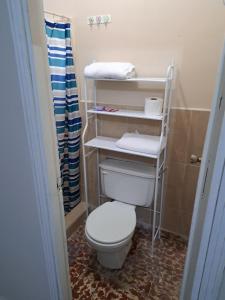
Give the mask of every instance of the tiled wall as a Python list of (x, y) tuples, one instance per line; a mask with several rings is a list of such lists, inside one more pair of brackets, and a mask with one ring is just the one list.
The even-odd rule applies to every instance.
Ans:
[(191, 221), (197, 183), (200, 164), (190, 164), (190, 158), (191, 154), (202, 155), (204, 140), (208, 122), (209, 115), (209, 111), (181, 110), (173, 110), (171, 112), (171, 116), (170, 131), (168, 143), (168, 166), (167, 179), (166, 194), (164, 204), (164, 208), (163, 227), (169, 230), (180, 234), (184, 236), (188, 237)]
[[(182, 110), (176, 109), (172, 109), (171, 113), (170, 130), (168, 144), (168, 169), (166, 173), (166, 184), (162, 227), (169, 231), (177, 233), (183, 236), (188, 237), (191, 221), (194, 200), (199, 170), (199, 164), (190, 164), (190, 155), (194, 154), (201, 156), (209, 115), (209, 111)], [(108, 136), (118, 138), (126, 131), (132, 132), (137, 129), (140, 133), (151, 134), (159, 134), (159, 123), (150, 121), (105, 116), (101, 116), (98, 121), (99, 127), (99, 135)], [(96, 172), (97, 168), (96, 161), (96, 157), (93, 153), (88, 159), (89, 198), (93, 207), (97, 206), (96, 188), (97, 178)], [(150, 213), (148, 209), (141, 208), (137, 208), (137, 213), (138, 221), (150, 224)], [(123, 155), (105, 151), (101, 151), (100, 159), (104, 159), (107, 156), (119, 157), (122, 158), (140, 160), (141, 157)], [(155, 163), (149, 159), (141, 159), (141, 160)], [(94, 124), (90, 124), (89, 128), (93, 129)], [(93, 131), (89, 136), (93, 135)]]

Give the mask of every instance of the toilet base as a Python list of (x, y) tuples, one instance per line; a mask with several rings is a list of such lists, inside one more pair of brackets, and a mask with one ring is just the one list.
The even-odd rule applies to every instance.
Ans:
[(97, 258), (100, 264), (105, 267), (111, 269), (121, 269), (123, 265), (127, 255), (131, 247), (132, 242), (131, 239), (128, 243), (117, 250), (115, 248), (113, 252), (111, 252), (97, 251)]

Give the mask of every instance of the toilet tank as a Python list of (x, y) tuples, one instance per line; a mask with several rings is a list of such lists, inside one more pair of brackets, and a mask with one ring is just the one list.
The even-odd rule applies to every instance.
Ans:
[(147, 207), (151, 205), (153, 198), (155, 183), (155, 168), (145, 163), (136, 162), (113, 159), (107, 159), (100, 163), (101, 185), (102, 193), (106, 196), (112, 199), (122, 202), (134, 205)]

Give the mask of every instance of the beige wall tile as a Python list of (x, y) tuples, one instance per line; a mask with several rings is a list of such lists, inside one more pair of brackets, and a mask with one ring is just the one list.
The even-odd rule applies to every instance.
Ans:
[[(188, 111), (172, 110), (171, 117), (171, 128), (168, 145), (168, 177), (165, 192), (163, 219), (163, 224), (167, 230), (173, 230), (178, 233), (187, 237), (188, 237), (191, 221), (199, 172), (199, 164), (190, 164), (190, 157), (191, 153), (201, 156), (203, 147), (209, 114), (209, 112), (203, 111)], [(177, 228), (171, 220), (173, 217), (175, 220), (182, 219), (177, 224)]]
[(155, 135), (160, 135), (160, 122), (156, 121), (152, 121), (139, 119), (130, 119), (128, 125), (128, 131), (131, 132), (135, 132), (136, 130), (140, 133), (142, 134)]
[(205, 111), (192, 111), (191, 117), (190, 128), (191, 128), (190, 133), (190, 142), (188, 146), (188, 152), (187, 150), (188, 158), (190, 158), (191, 154), (194, 154), (198, 156), (202, 156), (202, 154), (204, 142), (209, 116), (209, 112)]
[(89, 122), (88, 120), (89, 124), (88, 129), (85, 136), (85, 141), (87, 141), (93, 138), (94, 136), (95, 138), (95, 120), (96, 119), (93, 118), (89, 119)]
[(123, 118), (106, 116), (101, 116), (99, 119), (99, 135), (112, 137), (115, 138), (120, 138), (123, 134), (124, 133), (128, 131), (128, 123), (127, 118)]
[(179, 186), (183, 186), (184, 185), (185, 169), (185, 164), (181, 163), (180, 163), (174, 162), (176, 163), (168, 164), (168, 173), (167, 184), (176, 188)]
[(181, 223), (182, 225), (180, 229), (179, 233), (185, 237), (187, 237), (188, 238), (190, 230), (192, 217), (192, 213), (184, 213), (182, 214)]
[(168, 209), (168, 210), (163, 212), (162, 223), (162, 228), (175, 233), (183, 235), (182, 234), (183, 232), (182, 227), (183, 229), (182, 218), (182, 214), (179, 210), (175, 209)]
[(174, 110), (173, 108), (170, 121), (170, 131), (168, 141), (168, 161), (171, 162), (181, 162), (186, 163), (188, 159), (187, 149), (188, 149), (190, 138), (190, 133), (191, 115), (191, 111), (185, 110)]
[(117, 159), (121, 159), (135, 161), (139, 162), (137, 161), (148, 163), (153, 166), (154, 166), (155, 162), (155, 160), (153, 159), (146, 158), (138, 156), (133, 155), (129, 155), (121, 153), (113, 152), (105, 150), (100, 150), (100, 161), (109, 157)]
[(188, 131), (190, 127), (191, 117), (191, 112), (193, 111), (189, 110), (173, 109), (171, 111), (171, 122), (170, 124), (171, 130), (181, 130), (182, 132), (186, 132)]
[(195, 196), (197, 185), (198, 178), (199, 172), (199, 166), (197, 165), (190, 165), (190, 164), (186, 166), (185, 171), (185, 175), (183, 191), (183, 196), (181, 200), (181, 208), (185, 213), (192, 214), (194, 204)]
[(165, 212), (166, 214), (166, 211), (171, 209), (176, 210), (181, 210), (182, 208), (182, 201), (183, 191), (182, 186), (175, 186), (167, 185), (166, 188), (165, 197), (163, 205), (163, 209)]
[(172, 131), (172, 129), (168, 139), (168, 160), (170, 163), (174, 162), (178, 162), (185, 163), (187, 160), (187, 151), (189, 140), (189, 138), (188, 133), (185, 133), (181, 131)]
[(97, 207), (98, 203), (97, 192), (97, 171), (96, 156), (97, 155), (93, 154), (87, 158), (87, 172), (88, 188), (88, 192), (89, 202), (91, 206), (96, 207)]
[(151, 212), (147, 209), (140, 207), (136, 207), (136, 209), (137, 221), (147, 223), (145, 224), (149, 225), (151, 224), (152, 216)]

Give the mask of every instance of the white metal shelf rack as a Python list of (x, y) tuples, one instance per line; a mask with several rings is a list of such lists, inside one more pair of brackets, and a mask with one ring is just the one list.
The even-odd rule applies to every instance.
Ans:
[[(97, 150), (97, 165), (99, 165), (99, 149), (102, 149), (120, 153), (155, 159), (156, 161), (156, 168), (155, 185), (153, 205), (152, 238), (152, 255), (154, 248), (154, 242), (157, 237), (160, 237), (161, 219), (161, 215), (164, 190), (164, 174), (166, 167), (167, 141), (169, 130), (169, 121), (171, 101), (171, 97), (174, 74), (174, 67), (173, 64), (168, 66), (165, 77), (159, 77), (135, 78), (124, 80), (105, 79), (100, 81), (105, 81), (136, 82), (144, 82), (147, 84), (158, 84), (163, 85), (164, 92), (163, 113), (159, 116), (146, 116), (143, 111), (119, 110), (115, 112), (98, 111), (94, 109), (97, 105), (96, 88), (96, 82), (101, 80), (93, 80), (94, 85), (93, 98), (93, 108), (88, 109), (87, 83), (89, 79), (85, 78), (84, 87), (84, 100), (86, 123), (83, 131), (82, 138), (84, 185), (84, 194), (87, 207), (87, 215), (88, 213), (89, 202), (88, 195), (87, 168), (86, 158), (96, 150)], [(161, 133), (158, 137), (159, 148), (159, 152), (155, 154), (136, 152), (120, 148), (116, 146), (117, 139), (106, 137), (98, 136), (98, 127), (97, 125), (98, 115), (114, 116), (132, 118), (154, 120), (161, 122)], [(95, 116), (95, 135), (96, 137), (88, 141), (85, 140), (89, 124), (89, 118)], [(98, 167), (97, 177), (99, 206), (101, 203), (100, 182), (99, 169)], [(160, 198), (159, 195), (159, 184), (161, 178), (161, 187)], [(156, 223), (157, 215), (159, 215), (158, 227)], [(86, 151), (86, 148), (92, 148), (95, 150)], [(159, 207), (156, 206), (159, 199)]]

